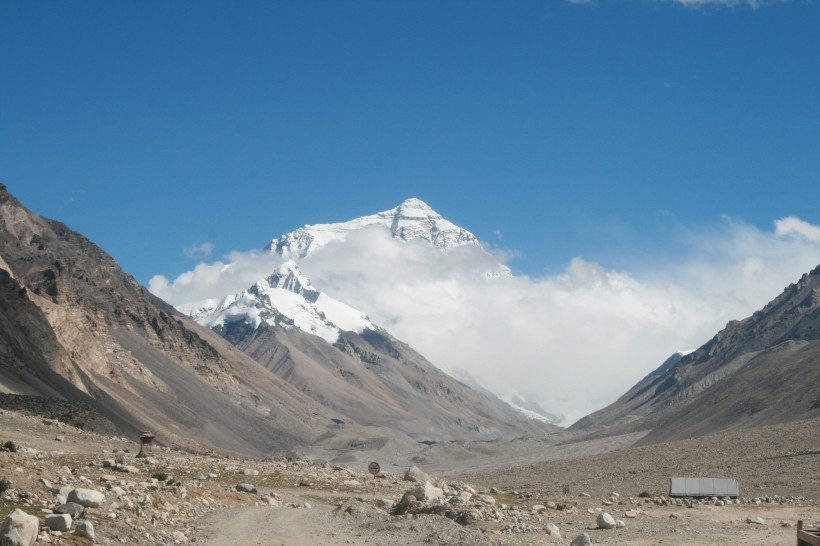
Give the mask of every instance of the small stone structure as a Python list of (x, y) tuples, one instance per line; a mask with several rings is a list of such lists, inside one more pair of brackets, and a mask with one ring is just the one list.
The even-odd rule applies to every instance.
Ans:
[(148, 431), (143, 431), (140, 437), (140, 452), (135, 456), (140, 457), (148, 457), (153, 455), (153, 443), (155, 436)]

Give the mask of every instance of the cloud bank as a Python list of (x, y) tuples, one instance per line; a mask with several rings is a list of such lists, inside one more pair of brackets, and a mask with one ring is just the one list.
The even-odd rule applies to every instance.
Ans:
[[(299, 263), (316, 288), (368, 314), (373, 321), (408, 343), (445, 371), (465, 370), (486, 388), (509, 395), (517, 393), (540, 404), (548, 411), (566, 416), (565, 425), (611, 402), (677, 350), (698, 348), (730, 320), (746, 317), (779, 294), (783, 288), (820, 263), (820, 228), (792, 216), (775, 222), (775, 229), (769, 233), (727, 217), (712, 230), (679, 230), (672, 243), (681, 250), (676, 258), (656, 261), (644, 256), (631, 271), (614, 270), (577, 256), (559, 274), (541, 277), (488, 277), (484, 272), (493, 270), (502, 257), (468, 245), (444, 254), (418, 241), (403, 243), (390, 237), (386, 230), (375, 228), (353, 233), (345, 242), (328, 244)], [(157, 275), (150, 283), (151, 291), (174, 305), (237, 292), (270, 273), (282, 260), (266, 253), (233, 253), (223, 262), (203, 264), (171, 281)]]
[(205, 242), (200, 244), (195, 244), (183, 250), (184, 255), (192, 259), (203, 259), (211, 257), (215, 246), (212, 242)]

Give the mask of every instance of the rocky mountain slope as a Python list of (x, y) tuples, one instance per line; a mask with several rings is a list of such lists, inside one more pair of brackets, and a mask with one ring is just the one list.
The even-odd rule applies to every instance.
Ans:
[(772, 424), (820, 416), (820, 265), (786, 290), (761, 310), (741, 321), (733, 321), (699, 349), (682, 357), (670, 367), (666, 364), (645, 378), (613, 404), (580, 420), (570, 428), (580, 430), (596, 427), (612, 427), (613, 431), (653, 429), (641, 442), (650, 443), (698, 436), (718, 431)]
[(317, 337), (303, 335), (296, 331), (273, 327), (261, 327), (236, 343), (239, 348), (312, 398), (321, 402), (324, 406), (348, 417), (358, 424), (400, 431), (421, 442), (506, 439), (533, 434), (544, 434), (558, 429), (558, 427), (529, 419), (494, 397), (470, 388), (442, 372), (407, 345), (397, 340), (381, 329), (366, 329), (360, 333), (344, 331), (333, 345)]
[(0, 390), (17, 394), (35, 394), (91, 404), (128, 434), (151, 429), (166, 443), (203, 448), (219, 448), (261, 455), (303, 444), (323, 433), (330, 422), (321, 407), (215, 334), (201, 327), (157, 298), (124, 273), (111, 258), (90, 241), (60, 223), (32, 214), (0, 185)]

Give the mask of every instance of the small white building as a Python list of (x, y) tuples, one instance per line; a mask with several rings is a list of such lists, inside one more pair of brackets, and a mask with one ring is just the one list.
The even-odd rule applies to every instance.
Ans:
[(670, 489), (669, 496), (674, 497), (728, 497), (735, 498), (739, 496), (739, 484), (737, 479), (712, 478), (704, 477), (674, 477), (670, 479)]

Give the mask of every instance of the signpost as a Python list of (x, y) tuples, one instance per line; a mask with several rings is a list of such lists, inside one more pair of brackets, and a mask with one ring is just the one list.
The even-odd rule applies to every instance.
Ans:
[(376, 478), (380, 471), (380, 466), (378, 462), (373, 461), (368, 464), (368, 470), (373, 476), (374, 482), (373, 480), (374, 490), (373, 488), (374, 494), (374, 500), (376, 496)]

